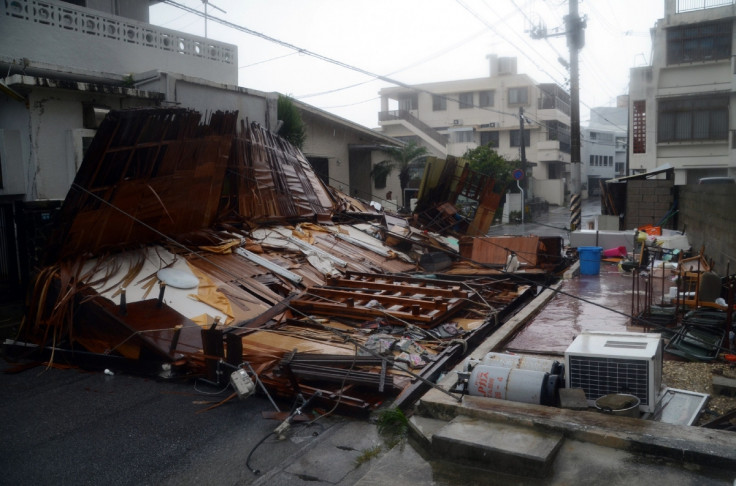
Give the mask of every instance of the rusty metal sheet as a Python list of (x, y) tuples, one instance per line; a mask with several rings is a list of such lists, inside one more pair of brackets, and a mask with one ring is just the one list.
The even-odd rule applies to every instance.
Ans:
[(536, 266), (538, 261), (539, 241), (539, 236), (532, 236), (471, 237), (465, 237), (461, 239), (459, 244), (461, 256), (476, 262), (489, 264), (504, 265), (510, 252), (516, 253), (520, 263), (530, 266)]
[(215, 113), (207, 123), (200, 124), (201, 114), (185, 109), (142, 109), (110, 112), (99, 128), (59, 213), (59, 221), (46, 256), (47, 264), (79, 254), (98, 254), (113, 249), (143, 244), (159, 240), (165, 235), (175, 235), (211, 226), (215, 219), (238, 113)]
[(228, 165), (231, 183), (223, 196), (223, 200), (228, 207), (249, 221), (260, 222), (278, 221), (315, 218), (328, 221), (335, 208), (335, 204), (329, 192), (314, 173), (304, 155), (297, 149), (269, 131), (254, 123), (243, 130), (234, 143), (232, 156)]

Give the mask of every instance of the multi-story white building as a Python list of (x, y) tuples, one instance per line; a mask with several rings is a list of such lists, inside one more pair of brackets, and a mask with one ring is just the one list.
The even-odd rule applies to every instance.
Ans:
[(591, 109), (589, 125), (581, 129), (581, 160), (583, 172), (582, 182), (589, 196), (600, 194), (600, 181), (603, 181), (626, 175), (627, 137), (627, 97), (621, 96), (617, 107), (599, 107)]
[(413, 139), (426, 146), (433, 155), (444, 157), (449, 155), (462, 156), (466, 150), (490, 143), (502, 155), (510, 160), (520, 160), (521, 130), (520, 110), (523, 110), (524, 141), (529, 179), (529, 192), (554, 204), (563, 205), (565, 201), (565, 182), (569, 180), (570, 144), (570, 95), (556, 84), (538, 84), (527, 74), (518, 74), (516, 66), (516, 58), (491, 55), (490, 60), (490, 77), (385, 88), (380, 91), (381, 100), (380, 127), (386, 135), (405, 140)]
[(631, 173), (645, 172), (667, 164), (673, 167), (676, 185), (695, 183), (702, 177), (736, 175), (736, 139), (734, 135), (736, 112), (735, 94), (736, 82), (734, 58), (734, 21), (736, 17), (736, 6), (734, 0), (665, 0), (665, 17), (657, 21), (651, 32), (653, 50), (651, 66), (632, 68), (630, 82), (630, 105), (629, 168)]

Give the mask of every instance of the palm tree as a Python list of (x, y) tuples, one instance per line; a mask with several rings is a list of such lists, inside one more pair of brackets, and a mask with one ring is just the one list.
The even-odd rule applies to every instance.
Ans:
[(399, 147), (387, 147), (383, 148), (384, 152), (391, 157), (391, 160), (385, 160), (377, 164), (371, 171), (371, 175), (376, 182), (382, 176), (384, 178), (394, 170), (398, 168), (402, 199), (402, 207), (406, 207), (406, 202), (404, 199), (404, 190), (408, 186), (411, 177), (410, 170), (410, 163), (428, 154), (426, 147), (420, 146), (415, 141), (411, 141), (406, 144)]

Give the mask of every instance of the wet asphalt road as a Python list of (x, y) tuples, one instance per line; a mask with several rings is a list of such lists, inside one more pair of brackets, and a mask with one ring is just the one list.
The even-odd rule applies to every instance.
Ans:
[[(262, 417), (261, 412), (275, 410), (270, 402), (263, 396), (253, 396), (243, 401), (233, 400), (210, 410), (204, 410), (225, 398), (226, 394), (206, 395), (217, 390), (200, 383), (197, 392), (192, 383), (171, 383), (122, 374), (109, 375), (72, 369), (49, 369), (37, 367), (18, 373), (0, 373), (2, 396), (0, 400), (0, 454), (2, 469), (0, 484), (5, 485), (240, 485), (251, 484), (261, 479), (246, 467), (246, 459), (253, 447), (280, 423)], [(264, 472), (279, 468), (291, 462), (309, 442), (322, 440), (349, 422), (341, 417), (330, 417), (309, 428), (295, 427), (287, 440), (278, 441), (273, 435), (256, 449), (251, 459), (251, 466)], [(281, 410), (288, 410), (291, 404), (280, 404)], [(4, 371), (9, 364), (0, 360)]]

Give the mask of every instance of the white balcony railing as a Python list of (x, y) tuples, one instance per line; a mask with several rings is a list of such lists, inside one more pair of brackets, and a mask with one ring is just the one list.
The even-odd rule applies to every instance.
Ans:
[(735, 4), (735, 0), (677, 0), (677, 13), (680, 13), (692, 11), (701, 10), (718, 7), (731, 5)]
[(92, 37), (101, 37), (190, 56), (233, 65), (236, 61), (236, 53), (231, 45), (218, 43), (207, 39), (183, 36), (179, 32), (155, 27), (149, 24), (104, 14), (97, 11), (72, 5), (38, 0), (3, 0), (5, 15), (13, 18), (88, 35)]

